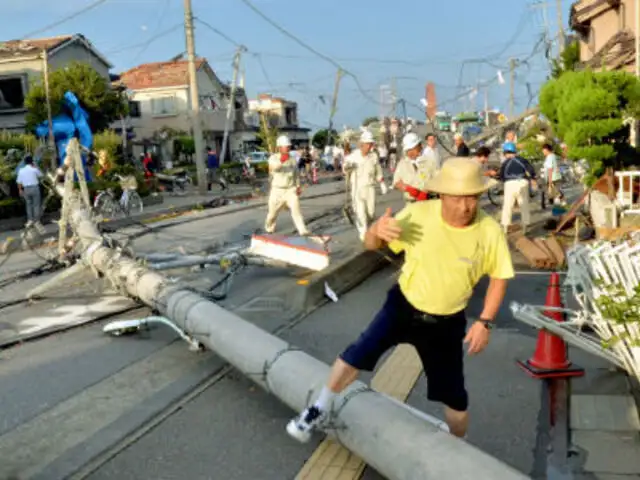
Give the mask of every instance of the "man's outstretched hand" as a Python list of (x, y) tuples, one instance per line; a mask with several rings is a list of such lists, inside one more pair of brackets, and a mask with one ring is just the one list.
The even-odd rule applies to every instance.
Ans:
[(392, 215), (391, 208), (387, 208), (383, 216), (376, 221), (372, 228), (372, 233), (379, 239), (387, 243), (389, 243), (400, 238), (402, 230), (397, 220)]

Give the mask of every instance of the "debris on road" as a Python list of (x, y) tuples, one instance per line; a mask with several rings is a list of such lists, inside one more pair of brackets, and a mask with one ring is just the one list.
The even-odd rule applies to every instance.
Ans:
[(555, 269), (561, 267), (565, 264), (566, 257), (564, 247), (554, 235), (547, 238), (543, 237), (539, 237), (532, 240), (523, 235), (518, 238), (514, 243), (515, 247), (527, 260), (531, 267), (539, 269)]

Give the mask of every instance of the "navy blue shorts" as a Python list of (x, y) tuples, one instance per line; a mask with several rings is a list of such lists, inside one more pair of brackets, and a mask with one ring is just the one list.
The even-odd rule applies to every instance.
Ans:
[(380, 358), (391, 348), (399, 344), (406, 343), (413, 345), (420, 356), (428, 383), (428, 399), (439, 402), (457, 411), (466, 411), (468, 407), (468, 396), (465, 386), (463, 367), (463, 342), (466, 332), (466, 319), (464, 310), (452, 315), (442, 316), (426, 314), (415, 309), (406, 299), (397, 284), (388, 293), (385, 303), (372, 322), (359, 338), (340, 355), (341, 359), (358, 370), (373, 371)]

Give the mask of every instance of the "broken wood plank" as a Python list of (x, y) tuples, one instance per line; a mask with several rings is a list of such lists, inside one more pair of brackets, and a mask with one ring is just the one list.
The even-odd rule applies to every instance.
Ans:
[(537, 268), (545, 268), (546, 263), (549, 259), (547, 255), (532, 241), (523, 235), (515, 241), (515, 248), (520, 251), (532, 267)]
[(546, 239), (546, 243), (548, 247), (551, 251), (558, 265), (559, 266), (563, 266), (566, 261), (566, 255), (565, 250), (561, 243), (555, 236), (551, 236)]

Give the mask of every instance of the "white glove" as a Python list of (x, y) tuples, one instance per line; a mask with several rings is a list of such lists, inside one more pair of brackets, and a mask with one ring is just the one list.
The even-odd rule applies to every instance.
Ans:
[(386, 195), (388, 193), (388, 189), (387, 185), (383, 182), (380, 183), (381, 193), (382, 195)]

